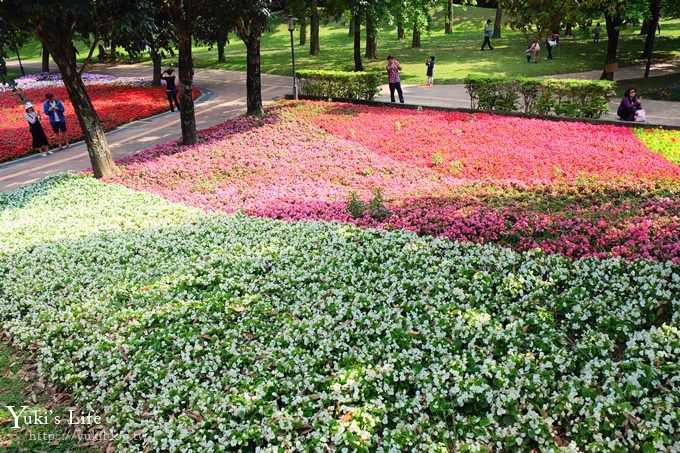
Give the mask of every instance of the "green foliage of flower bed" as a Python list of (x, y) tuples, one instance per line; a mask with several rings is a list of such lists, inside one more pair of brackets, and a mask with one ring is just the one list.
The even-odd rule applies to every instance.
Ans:
[(379, 93), (382, 80), (382, 74), (373, 72), (356, 72), (321, 70), (300, 70), (297, 73), (301, 83), (300, 89), (301, 94), (331, 98), (362, 99), (369, 100)]
[(599, 118), (608, 111), (609, 100), (615, 93), (615, 83), (608, 81), (578, 80), (566, 79), (537, 79), (517, 77), (508, 77), (501, 75), (470, 74), (465, 80), (466, 87), (471, 98), (471, 107), (486, 110), (496, 110), (505, 112), (522, 111), (526, 113), (544, 115), (553, 115), (577, 118)]
[(401, 232), (385, 232), (329, 222), (284, 222), (238, 215), (209, 214), (87, 178), (65, 175), (0, 197), (0, 325), (21, 347), (37, 344), (42, 374), (67, 387), (84, 409), (103, 413), (123, 450), (210, 451), (275, 446), (286, 450), (383, 449), (434, 451), (498, 449), (547, 451), (562, 446), (595, 450), (677, 449), (680, 345), (679, 316), (680, 268), (670, 263), (591, 259), (574, 261), (536, 251), (519, 253), (501, 247), (458, 243)]
[(680, 131), (675, 130), (653, 129), (635, 129), (636, 136), (650, 149), (659, 153), (665, 157), (670, 161), (680, 165)]

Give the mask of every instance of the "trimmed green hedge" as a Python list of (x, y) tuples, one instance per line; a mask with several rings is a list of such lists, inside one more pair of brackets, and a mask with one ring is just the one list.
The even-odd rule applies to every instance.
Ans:
[(304, 95), (320, 96), (326, 98), (342, 98), (371, 100), (375, 95), (379, 93), (382, 80), (382, 74), (373, 72), (354, 72), (319, 70), (300, 70), (296, 73), (300, 81), (300, 93)]
[(469, 74), (464, 81), (471, 100), (471, 108), (506, 112), (521, 111), (532, 114), (561, 116), (579, 118), (599, 118), (608, 111), (608, 104), (611, 97), (615, 95), (615, 85), (612, 81), (561, 79), (512, 78), (500, 75)]

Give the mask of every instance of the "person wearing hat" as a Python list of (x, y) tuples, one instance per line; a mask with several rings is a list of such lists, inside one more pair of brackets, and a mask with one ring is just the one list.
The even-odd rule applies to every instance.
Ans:
[(43, 105), (43, 112), (48, 116), (50, 124), (59, 144), (60, 149), (69, 147), (66, 125), (66, 121), (64, 113), (65, 109), (62, 101), (55, 99), (53, 93), (46, 93), (45, 96), (46, 99)]
[(39, 113), (34, 108), (33, 104), (30, 102), (26, 102), (24, 106), (25, 110), (24, 116), (28, 123), (30, 132), (32, 136), (32, 146), (35, 151), (40, 151), (42, 156), (45, 157), (49, 154), (53, 154), (49, 149), (49, 142), (41, 124), (41, 119)]

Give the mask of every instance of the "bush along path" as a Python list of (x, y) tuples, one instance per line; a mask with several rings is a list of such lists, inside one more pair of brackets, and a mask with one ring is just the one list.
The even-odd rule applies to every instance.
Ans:
[(583, 259), (576, 261), (538, 251), (517, 252), (494, 245), (465, 244), (398, 231), (386, 232), (332, 222), (284, 222), (238, 215), (211, 214), (85, 177), (61, 176), (0, 197), (0, 325), (22, 349), (35, 342), (42, 375), (69, 390), (79, 404), (104, 416), (120, 449), (128, 451), (207, 451), (264, 447), (310, 451), (323, 449), (448, 451), (568, 449), (633, 451), (677, 450), (680, 343), (679, 320), (680, 268), (669, 262)]

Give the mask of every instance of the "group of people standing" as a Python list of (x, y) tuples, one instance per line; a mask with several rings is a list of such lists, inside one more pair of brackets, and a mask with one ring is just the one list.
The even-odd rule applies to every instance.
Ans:
[[(55, 99), (53, 93), (47, 93), (42, 108), (43, 113), (48, 117), (50, 126), (57, 140), (60, 149), (69, 148), (65, 115), (65, 109), (61, 100)], [(39, 151), (43, 157), (52, 154), (49, 141), (42, 125), (42, 119), (40, 114), (31, 102), (26, 102), (24, 106), (25, 112), (24, 116), (28, 123), (30, 132), (32, 137), (32, 147), (35, 151)]]

